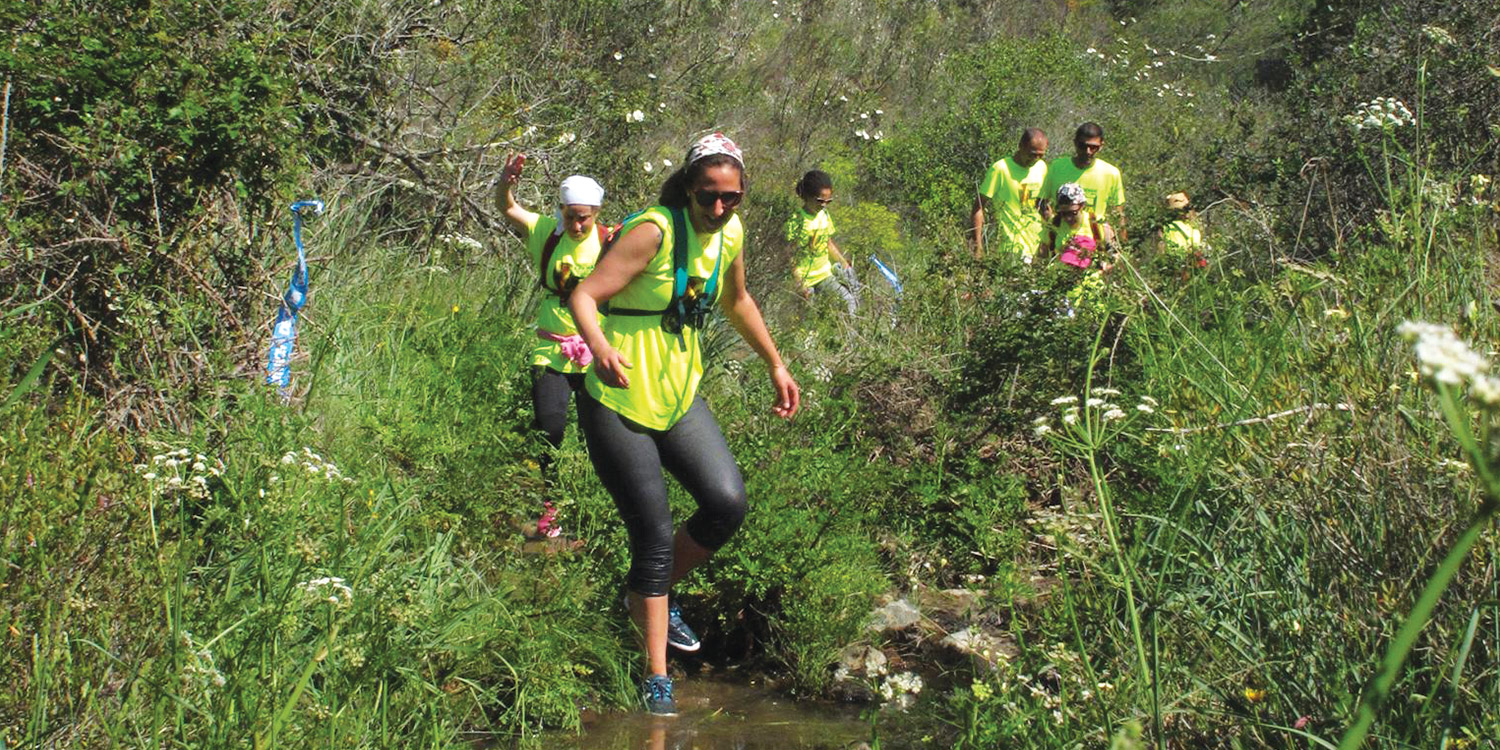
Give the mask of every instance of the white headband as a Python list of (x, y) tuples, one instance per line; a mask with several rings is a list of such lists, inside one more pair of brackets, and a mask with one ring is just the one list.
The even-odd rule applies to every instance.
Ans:
[(589, 177), (580, 175), (572, 175), (563, 180), (560, 187), (560, 205), (581, 205), (597, 207), (601, 206), (604, 196), (604, 190), (597, 181)]

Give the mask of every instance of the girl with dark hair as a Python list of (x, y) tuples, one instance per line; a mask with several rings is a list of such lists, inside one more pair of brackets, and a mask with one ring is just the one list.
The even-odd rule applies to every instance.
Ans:
[[(738, 146), (717, 132), (692, 144), (683, 166), (664, 183), (659, 203), (627, 219), (611, 249), (571, 296), (570, 307), (594, 359), (579, 400), (580, 423), (596, 473), (613, 498), (629, 533), (632, 556), (626, 602), (641, 635), (646, 659), (642, 698), (649, 713), (676, 714), (666, 655), (667, 645), (695, 651), (700, 644), (669, 597), (671, 586), (728, 541), (747, 513), (742, 476), (708, 407), (696, 391), (703, 373), (700, 331), (714, 303), (767, 365), (775, 396), (772, 412), (787, 419), (799, 410), (799, 389), (777, 352), (757, 305), (745, 287), (744, 230), (734, 211), (744, 196), (744, 161)], [(672, 473), (698, 504), (698, 510), (678, 529), (674, 529), (662, 468)], [(602, 326), (596, 318), (600, 303), (612, 303)]]
[[(793, 246), (794, 277), (798, 280), (800, 292), (805, 299), (816, 293), (837, 293), (845, 302), (851, 316), (858, 312), (858, 285), (853, 275), (852, 264), (840, 251), (832, 238), (836, 228), (825, 207), (833, 201), (833, 187), (831, 177), (821, 170), (811, 170), (800, 179), (795, 188), (797, 196), (802, 200), (802, 206), (785, 224), (785, 236)], [(840, 271), (836, 274), (832, 260), (837, 262)]]

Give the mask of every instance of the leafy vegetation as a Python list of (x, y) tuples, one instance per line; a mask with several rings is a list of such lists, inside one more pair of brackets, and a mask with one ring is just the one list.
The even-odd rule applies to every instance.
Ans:
[[(749, 154), (750, 282), (804, 391), (807, 411), (791, 424), (773, 418), (761, 366), (722, 324), (710, 331), (706, 393), (746, 475), (752, 510), (739, 536), (680, 592), (711, 653), (781, 674), (799, 697), (827, 694), (844, 647), (873, 639), (866, 618), (881, 594), (960, 587), (980, 590), (1017, 653), (930, 674), (917, 708), (875, 716), (885, 746), (1168, 747), (1480, 747), (1500, 737), (1496, 552), (1493, 409), (1481, 385), (1462, 393), (1396, 336), (1404, 320), (1447, 322), (1483, 356), (1500, 340), (1489, 265), (1497, 245), (1500, 48), (1483, 2), (1268, 3), (1229, 8), (1148, 2), (1012, 6), (908, 0), (644, 4), (621, 0), (460, 5), (399, 0), (307, 10), (259, 0), (138, 4), (47, 0), (0, 8), (12, 35), (0, 58), (9, 103), (0, 132), (0, 641), (0, 746), (445, 746), (578, 727), (580, 708), (628, 705), (638, 664), (618, 598), (628, 551), (623, 532), (575, 434), (542, 476), (524, 353), (536, 299), (532, 268), (495, 216), (489, 184), (507, 150), (532, 155), (521, 200), (544, 208), (562, 175), (592, 172), (607, 185), (609, 220), (646, 204), (692, 134), (722, 128)], [(1098, 310), (1067, 311), (1067, 278), (1003, 258), (973, 261), (964, 235), (974, 183), (1028, 125), (1046, 129), (1058, 157), (1083, 119), (1106, 126), (1106, 157), (1126, 174), (1130, 237)], [(796, 176), (813, 166), (834, 175), (839, 238), (866, 283), (861, 317), (793, 294), (780, 231)], [(291, 262), (287, 200), (313, 195), (330, 205), (305, 227), (313, 271), (289, 403), (259, 385), (268, 325)], [(1161, 194), (1190, 192), (1213, 248), (1210, 267), (1185, 276), (1153, 254)], [(550, 497), (573, 544), (528, 542), (522, 528)], [(875, 254), (905, 283), (900, 296), (864, 260)], [(1366, 119), (1376, 97), (1402, 101), (1405, 113)]]

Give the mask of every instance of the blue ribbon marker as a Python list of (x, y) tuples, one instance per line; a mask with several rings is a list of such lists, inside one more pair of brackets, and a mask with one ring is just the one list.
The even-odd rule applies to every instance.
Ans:
[(898, 296), (902, 295), (903, 289), (902, 285), (896, 274), (873, 254), (871, 254), (869, 259), (890, 284)]
[(321, 214), (324, 210), (324, 203), (318, 199), (293, 202), (290, 207), (294, 219), (294, 241), (297, 252), (297, 264), (273, 325), (272, 337), (267, 366), (266, 384), (277, 386), (279, 394), (284, 398), (288, 397), (291, 378), (289, 363), (294, 349), (298, 313), (305, 303), (308, 292), (308, 273), (304, 248), (301, 236), (302, 218), (301, 210), (311, 208), (314, 214)]

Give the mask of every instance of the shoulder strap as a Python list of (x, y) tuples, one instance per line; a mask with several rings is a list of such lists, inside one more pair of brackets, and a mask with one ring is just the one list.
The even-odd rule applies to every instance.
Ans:
[(551, 261), (562, 234), (562, 227), (559, 223), (546, 240), (543, 246), (538, 271), (538, 284), (541, 289), (550, 289), (547, 283), (548, 272), (552, 265)]
[(670, 211), (673, 228), (673, 247), (672, 251), (673, 267), (673, 293), (668, 308), (675, 307), (686, 292), (688, 276), (687, 272), (688, 236), (686, 214), (684, 209), (671, 206)]

